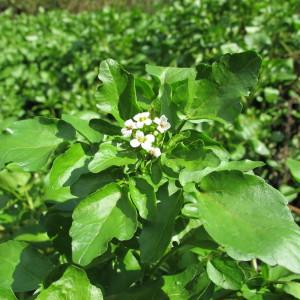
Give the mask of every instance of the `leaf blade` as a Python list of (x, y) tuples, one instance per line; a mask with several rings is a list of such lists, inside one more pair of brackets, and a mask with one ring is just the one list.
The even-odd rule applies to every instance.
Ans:
[[(296, 253), (300, 245), (300, 232), (289, 210), (286, 205), (286, 200), (281, 194), (258, 177), (233, 171), (225, 171), (211, 174), (203, 179), (199, 187), (204, 191), (198, 194), (199, 216), (209, 234), (220, 244), (224, 246), (228, 254), (235, 259), (240, 260), (249, 260), (254, 258), (258, 258), (271, 265), (278, 264), (296, 273), (300, 273), (300, 256)], [(264, 213), (268, 210), (268, 214)]]
[(73, 258), (75, 262), (81, 265), (87, 265), (96, 257), (102, 254), (106, 251), (109, 242), (114, 238), (121, 240), (127, 240), (131, 238), (136, 231), (137, 223), (136, 211), (126, 194), (117, 184), (112, 183), (105, 186), (93, 194), (81, 201), (74, 211), (73, 216), (73, 222), (70, 231), (70, 235), (72, 238), (72, 248)]

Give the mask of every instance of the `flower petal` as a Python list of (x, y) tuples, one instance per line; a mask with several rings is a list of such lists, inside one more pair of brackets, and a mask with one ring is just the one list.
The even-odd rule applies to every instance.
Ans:
[(137, 139), (133, 139), (130, 141), (130, 145), (134, 148), (136, 148), (140, 146), (141, 145), (139, 141)]
[(163, 114), (160, 118), (161, 121), (163, 122), (167, 122), (168, 120), (168, 118), (164, 115)]
[(138, 130), (135, 135), (136, 138), (144, 138), (144, 133), (142, 131)]
[(160, 119), (157, 117), (154, 118), (154, 124), (155, 122), (158, 126), (160, 123)]
[(126, 128), (122, 128), (121, 131), (121, 132), (124, 137), (128, 137), (131, 136), (132, 132), (132, 130)]
[(149, 118), (150, 114), (149, 112), (142, 112), (141, 115), (141, 117), (145, 118)]
[(145, 137), (147, 142), (152, 143), (155, 141), (155, 136), (152, 134), (147, 134)]
[(151, 143), (147, 141), (143, 143), (142, 142), (141, 146), (144, 150), (149, 151), (152, 147), (152, 143)]
[(136, 121), (140, 121), (139, 120), (141, 117), (141, 113), (139, 113), (137, 114), (132, 118)]
[(157, 157), (161, 156), (161, 152), (160, 148), (156, 148), (158, 147), (154, 148), (153, 149), (153, 156)]
[(171, 124), (168, 122), (166, 122), (165, 126), (164, 124), (165, 131), (166, 131), (171, 128)]
[(140, 121), (136, 122), (135, 127), (138, 129), (143, 128), (144, 124), (143, 122), (138, 122)]
[(149, 126), (150, 125), (152, 124), (152, 120), (148, 118), (148, 119), (145, 120), (144, 123)]
[(157, 129), (160, 133), (164, 133), (164, 131), (165, 131), (163, 127), (162, 128), (160, 124), (159, 126), (158, 124)]
[(149, 153), (155, 157), (159, 157), (161, 155), (161, 151), (160, 148), (156, 147), (151, 147), (148, 151)]
[(132, 124), (133, 123), (134, 123), (132, 119), (127, 119), (129, 120), (126, 120), (124, 124), (126, 127), (130, 127)]

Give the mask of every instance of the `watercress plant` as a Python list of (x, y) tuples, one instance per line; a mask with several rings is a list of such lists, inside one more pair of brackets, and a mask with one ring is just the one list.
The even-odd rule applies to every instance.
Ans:
[(226, 299), (263, 299), (259, 295), (296, 295), (299, 288), (300, 268), (300, 232), (281, 193), (254, 174), (253, 169), (264, 166), (260, 161), (232, 161), (226, 149), (212, 136), (205, 134), (202, 125), (208, 122), (213, 126), (214, 122), (232, 123), (242, 110), (241, 101), (253, 91), (257, 83), (261, 60), (255, 52), (247, 52), (223, 56), (211, 65), (201, 65), (197, 68), (178, 68), (147, 65), (148, 80), (135, 77), (114, 60), (109, 59), (101, 62), (99, 77), (101, 83), (95, 96), (99, 117), (79, 118), (65, 114), (61, 119), (38, 118), (14, 122), (0, 137), (0, 168), (8, 170), (20, 169), (24, 172), (46, 173), (43, 204), (39, 208), (39, 225), (45, 235), (43, 239), (37, 240), (34, 235), (23, 234), (0, 244), (0, 295), (6, 299), (35, 299)]

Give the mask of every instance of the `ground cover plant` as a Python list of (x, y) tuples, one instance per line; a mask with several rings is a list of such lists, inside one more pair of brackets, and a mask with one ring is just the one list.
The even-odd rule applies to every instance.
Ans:
[[(226, 54), (211, 64), (201, 64), (196, 68), (181, 68), (146, 65), (147, 79), (133, 75), (115, 60), (107, 59), (101, 63), (99, 73), (100, 84), (95, 95), (96, 111), (84, 118), (64, 114), (60, 119), (41, 117), (17, 121), (6, 127), (0, 137), (0, 163), (3, 189), (7, 191), (1, 198), (5, 213), (1, 218), (21, 218), (22, 226), (18, 228), (7, 227), (11, 232), (0, 245), (0, 295), (6, 299), (119, 299), (290, 299), (299, 298), (300, 260), (300, 232), (287, 205), (287, 200), (283, 195), (254, 173), (254, 169), (262, 166), (263, 162), (251, 160), (234, 160), (221, 142), (204, 129), (215, 122), (230, 124), (240, 115), (244, 98), (249, 96), (257, 84), (261, 63), (260, 58), (253, 50), (236, 54)], [(299, 161), (292, 159), (287, 162), (295, 180), (299, 180)], [(28, 187), (30, 180), (36, 180), (35, 188), (41, 198), (34, 201)], [(26, 207), (19, 216), (18, 209), (20, 205)]]

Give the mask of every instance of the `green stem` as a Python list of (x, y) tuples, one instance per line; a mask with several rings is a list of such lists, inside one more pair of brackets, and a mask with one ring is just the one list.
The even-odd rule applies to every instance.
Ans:
[(166, 255), (161, 258), (158, 262), (152, 269), (150, 272), (149, 276), (151, 277), (159, 268), (162, 264), (178, 251), (182, 246), (178, 246), (173, 248), (166, 254)]
[(27, 191), (24, 193), (24, 194), (28, 205), (30, 210), (34, 210), (34, 206), (32, 198)]
[[(23, 199), (20, 194), (16, 192), (13, 190), (8, 189), (4, 189), (4, 190), (14, 196), (16, 200), (20, 201), (24, 200)], [(14, 200), (12, 203), (11, 205), (11, 200), (9, 203), (10, 206), (16, 203), (15, 202)]]

